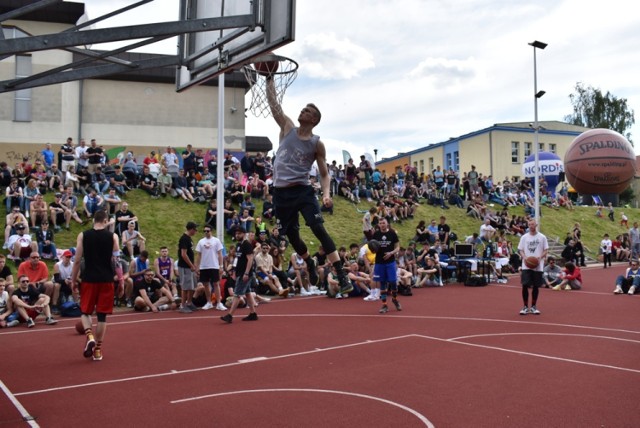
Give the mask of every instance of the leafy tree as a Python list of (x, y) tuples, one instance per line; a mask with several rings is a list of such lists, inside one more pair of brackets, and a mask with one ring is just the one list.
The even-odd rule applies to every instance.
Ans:
[(575, 93), (569, 95), (573, 108), (573, 114), (565, 117), (565, 121), (572, 124), (592, 128), (606, 128), (617, 132), (625, 136), (632, 144), (631, 133), (626, 131), (635, 124), (634, 111), (628, 107), (626, 98), (619, 99), (608, 91), (604, 95), (601, 90), (590, 86), (586, 87), (579, 81), (575, 87)]

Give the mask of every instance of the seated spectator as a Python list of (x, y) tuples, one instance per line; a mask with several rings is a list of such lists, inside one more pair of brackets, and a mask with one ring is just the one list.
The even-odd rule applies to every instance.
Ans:
[(234, 212), (234, 213), (231, 218), (227, 220), (226, 225), (226, 231), (230, 236), (234, 236), (236, 228), (241, 227), (239, 218), (237, 212)]
[(426, 257), (424, 266), (417, 269), (419, 279), (417, 283), (420, 287), (431, 286), (443, 286), (442, 277), (440, 267), (434, 257)]
[(284, 298), (288, 295), (289, 291), (288, 287), (284, 289), (279, 279), (273, 272), (273, 259), (269, 252), (270, 248), (269, 244), (265, 242), (266, 243), (261, 244), (260, 251), (256, 254), (254, 259), (256, 264), (256, 274), (259, 284), (263, 284), (265, 288), (265, 291), (270, 290), (272, 293)]
[(52, 259), (57, 262), (57, 251), (56, 246), (54, 242), (54, 233), (49, 228), (49, 224), (47, 220), (46, 220), (41, 223), (41, 228), (36, 231), (36, 238), (38, 246), (38, 253), (42, 259)]
[(14, 206), (6, 217), (6, 224), (4, 238), (4, 244), (3, 248), (6, 249), (11, 248), (9, 245), (9, 237), (16, 234), (17, 232), (16, 226), (20, 224), (24, 226), (25, 230), (25, 233), (29, 234), (29, 224), (27, 218), (20, 212), (20, 208), (16, 206), (15, 208)]
[(622, 294), (627, 293), (632, 296), (637, 291), (640, 289), (640, 268), (638, 260), (634, 259), (631, 262), (630, 267), (627, 268), (624, 274), (620, 275), (616, 278), (614, 294)]
[(413, 239), (417, 242), (421, 244), (428, 243), (430, 242), (430, 233), (428, 229), (424, 220), (420, 220), (417, 226), (416, 227), (416, 234)]
[(21, 223), (15, 224), (15, 234), (10, 236), (7, 242), (7, 248), (11, 251), (9, 258), (16, 260), (22, 260), (26, 259), (34, 252), (38, 252), (38, 247), (36, 242), (32, 242), (32, 238), (30, 234), (26, 233), (26, 227)]
[(582, 280), (580, 268), (575, 264), (571, 262), (566, 262), (561, 275), (562, 281), (557, 285), (551, 288), (554, 290), (561, 290), (564, 285), (564, 290), (577, 290), (581, 289), (582, 285)]
[(6, 281), (2, 278), (0, 278), (0, 328), (14, 327), (19, 324), (18, 313), (13, 311), (13, 307), (11, 299), (11, 294), (6, 289)]
[(374, 295), (372, 299), (367, 299), (370, 295), (371, 292), (370, 287), (372, 283), (372, 279), (367, 273), (359, 271), (359, 265), (357, 262), (353, 262), (348, 266), (349, 270), (347, 276), (351, 282), (353, 286), (353, 290), (349, 294), (349, 296), (360, 296), (364, 295), (366, 300), (378, 300), (377, 296)]
[(21, 210), (24, 204), (24, 199), (23, 190), (18, 184), (18, 178), (12, 178), (9, 185), (5, 191), (6, 201), (5, 199), (6, 205), (7, 213), (10, 213), (13, 207), (18, 207), (18, 210)]
[(495, 238), (497, 230), (491, 225), (491, 218), (486, 218), (484, 222), (480, 227), (479, 237), (482, 241), (487, 242), (492, 242)]
[(241, 212), (246, 209), (248, 211), (248, 215), (253, 218), (255, 211), (256, 207), (254, 203), (251, 200), (251, 196), (252, 195), (248, 194), (246, 195), (245, 195), (243, 200), (241, 204), (240, 205), (240, 210)]
[(126, 188), (137, 188), (139, 184), (140, 176), (138, 170), (138, 166), (133, 158), (133, 154), (129, 152), (126, 157), (124, 163), (122, 167), (122, 173), (126, 178)]
[(11, 295), (15, 289), (14, 280), (11, 270), (6, 264), (6, 258), (4, 254), (0, 254), (0, 279), (5, 281), (5, 288), (7, 292)]
[(50, 297), (52, 306), (52, 311), (54, 314), (58, 314), (57, 302), (59, 297), (59, 288), (55, 287), (53, 283), (50, 279), (48, 267), (44, 262), (40, 260), (39, 254), (36, 251), (31, 253), (29, 260), (21, 263), (18, 268), (18, 277), (25, 275), (29, 278), (29, 283), (36, 287), (37, 291)]
[(34, 319), (38, 317), (41, 312), (45, 315), (45, 324), (50, 325), (58, 323), (52, 316), (51, 309), (49, 305), (50, 301), (50, 297), (42, 292), (38, 292), (36, 288), (32, 286), (27, 275), (20, 275), (18, 288), (14, 292), (12, 296), (12, 307), (19, 315), (19, 320), (26, 323), (27, 328), (32, 328), (36, 325)]
[(149, 267), (148, 252), (146, 251), (141, 251), (139, 256), (132, 259), (131, 263), (129, 265), (128, 277), (125, 282), (125, 286), (126, 306), (130, 308), (133, 307), (133, 295), (134, 285), (143, 280), (144, 273)]
[(136, 221), (132, 220), (128, 222), (128, 228), (122, 234), (122, 246), (126, 251), (124, 253), (130, 257), (133, 257), (138, 254), (141, 254), (145, 249), (146, 238), (138, 231), (136, 229)]
[(143, 168), (142, 174), (140, 178), (139, 187), (150, 195), (153, 199), (157, 199), (159, 196), (159, 190), (158, 186), (157, 179), (151, 174), (149, 166), (145, 165)]
[(163, 283), (163, 286), (170, 290), (176, 301), (179, 301), (179, 295), (177, 289), (175, 274), (174, 263), (173, 259), (169, 255), (169, 251), (167, 247), (160, 247), (160, 256), (155, 259), (154, 264), (154, 269), (156, 273), (156, 277)]
[(133, 292), (134, 302), (134, 310), (139, 311), (149, 311), (156, 312), (168, 310), (174, 310), (177, 306), (174, 298), (168, 289), (163, 287), (159, 279), (155, 277), (153, 269), (147, 268), (142, 275), (142, 280), (135, 283)]
[(62, 192), (64, 188), (64, 174), (59, 169), (55, 162), (47, 172), (47, 176), (48, 188), (50, 191), (57, 192)]
[(127, 178), (121, 169), (121, 165), (114, 165), (114, 174), (110, 178), (110, 184), (116, 191), (121, 196), (125, 195), (128, 189), (127, 182)]
[(195, 199), (193, 195), (190, 191), (188, 187), (188, 183), (184, 173), (184, 170), (180, 169), (178, 173), (178, 176), (174, 178), (174, 187), (177, 195), (185, 200), (185, 202), (193, 202)]
[(101, 166), (95, 166), (95, 172), (93, 175), (92, 185), (96, 190), (99, 194), (104, 195), (109, 189), (111, 185), (110, 179), (108, 179)]
[(104, 199), (97, 192), (95, 188), (90, 188), (88, 194), (84, 196), (83, 201), (83, 206), (84, 214), (89, 218), (93, 218), (94, 214), (98, 211), (104, 209)]
[(54, 286), (60, 289), (60, 302), (63, 303), (67, 301), (75, 302), (79, 302), (79, 295), (77, 287), (74, 287), (71, 274), (73, 265), (72, 267), (71, 259), (73, 255), (70, 250), (65, 250), (62, 255), (62, 259), (55, 264), (53, 270), (53, 280)]
[(161, 169), (161, 173), (157, 176), (157, 182), (159, 189), (160, 195), (164, 197), (168, 195), (173, 195), (175, 192), (173, 188), (173, 177), (168, 174), (167, 168), (163, 166)]
[(554, 257), (550, 256), (547, 259), (547, 263), (544, 268), (543, 273), (543, 277), (544, 283), (545, 288), (552, 288), (558, 285), (562, 282), (562, 276), (561, 278), (562, 269), (557, 265)]
[(36, 185), (36, 180), (30, 178), (27, 185), (24, 189), (23, 210), (28, 218), (30, 215), (30, 206), (31, 202), (35, 200), (36, 196), (40, 194), (40, 192)]
[(309, 288), (309, 283), (307, 267), (305, 260), (296, 253), (295, 252), (291, 254), (288, 274), (290, 281), (289, 280), (290, 288), (290, 294), (294, 294), (297, 288), (299, 291), (301, 296), (307, 296), (312, 295)]
[(612, 249), (614, 253), (615, 257), (617, 261), (625, 261), (629, 260), (630, 256), (630, 252), (628, 248), (624, 248), (623, 243), (623, 239), (622, 235), (617, 235), (612, 244)]
[(37, 194), (34, 199), (30, 205), (30, 214), (32, 227), (34, 228), (38, 225), (47, 220), (48, 216), (48, 208), (47, 204), (44, 200), (42, 194)]
[(111, 218), (115, 218), (115, 215), (120, 208), (121, 202), (122, 204), (122, 200), (117, 194), (115, 188), (111, 187), (106, 195), (104, 195), (104, 208), (107, 213)]
[(269, 238), (269, 242), (272, 247), (278, 248), (280, 253), (284, 254), (289, 244), (287, 238), (281, 235), (277, 227), (273, 227), (270, 234)]
[(79, 165), (76, 172), (79, 184), (79, 192), (86, 196), (93, 187), (94, 179), (94, 175), (90, 174), (87, 167), (83, 167)]
[(120, 210), (117, 211), (115, 215), (115, 233), (121, 236), (124, 231), (128, 229), (129, 222), (134, 221), (137, 226), (138, 218), (134, 214), (134, 213), (129, 210), (129, 206), (127, 202), (123, 201), (120, 207)]

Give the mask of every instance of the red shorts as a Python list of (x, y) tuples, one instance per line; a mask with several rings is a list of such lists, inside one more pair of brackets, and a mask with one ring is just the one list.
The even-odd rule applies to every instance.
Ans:
[(40, 311), (35, 309), (26, 309), (27, 316), (34, 320), (42, 313), (41, 309)]
[(80, 307), (83, 314), (92, 314), (94, 310), (98, 313), (110, 314), (113, 312), (114, 286), (113, 282), (97, 283), (92, 283), (82, 282), (80, 290)]

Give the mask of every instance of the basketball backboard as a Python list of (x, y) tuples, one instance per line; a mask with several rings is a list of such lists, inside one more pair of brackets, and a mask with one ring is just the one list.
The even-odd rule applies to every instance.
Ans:
[(185, 21), (208, 18), (219, 18), (220, 25), (214, 30), (183, 35), (179, 38), (178, 55), (181, 65), (177, 71), (176, 85), (179, 92), (231, 70), (238, 69), (252, 59), (293, 41), (295, 25), (295, 0), (180, 0), (180, 19)]

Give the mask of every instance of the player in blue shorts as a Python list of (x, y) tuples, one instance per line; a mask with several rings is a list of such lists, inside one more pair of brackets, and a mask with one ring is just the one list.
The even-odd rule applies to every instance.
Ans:
[[(375, 252), (374, 280), (380, 284), (381, 293), (380, 298), (383, 304), (378, 313), (384, 313), (388, 312), (387, 299), (388, 289), (391, 291), (392, 301), (398, 311), (402, 310), (401, 305), (397, 298), (397, 276), (396, 255), (399, 251), (399, 239), (395, 231), (389, 227), (388, 221), (385, 217), (381, 217), (378, 224), (378, 229), (374, 232), (372, 241), (377, 242), (379, 246)], [(375, 246), (374, 242), (370, 242), (370, 248)]]

